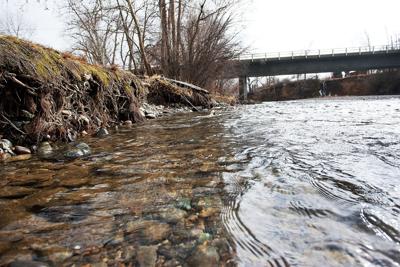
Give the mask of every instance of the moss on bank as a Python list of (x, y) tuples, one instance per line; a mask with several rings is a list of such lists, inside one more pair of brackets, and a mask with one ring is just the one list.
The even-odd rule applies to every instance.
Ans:
[(144, 119), (139, 109), (141, 102), (145, 101), (148, 93), (151, 101), (155, 92), (166, 96), (166, 104), (177, 101), (169, 101), (179, 95), (181, 104), (188, 105), (209, 105), (210, 99), (208, 94), (183, 89), (169, 83), (160, 86), (159, 78), (150, 79), (150, 87), (145, 87), (140, 79), (130, 72), (99, 66), (91, 65), (80, 58), (13, 37), (0, 35), (0, 134), (19, 143), (37, 143), (44, 139), (68, 141), (74, 140), (77, 135), (83, 131), (91, 133), (102, 127), (106, 127), (124, 120), (140, 121)]

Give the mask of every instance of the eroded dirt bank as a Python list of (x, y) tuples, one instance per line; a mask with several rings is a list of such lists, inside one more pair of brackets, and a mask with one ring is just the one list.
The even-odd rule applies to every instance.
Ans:
[[(207, 91), (199, 88), (186, 86), (158, 76), (140, 78), (129, 72), (113, 67), (108, 68), (88, 64), (85, 60), (74, 56), (68, 53), (64, 53), (19, 39), (13, 37), (0, 35), (0, 139), (10, 140), (12, 144), (30, 146), (46, 141), (54, 142), (59, 141), (69, 142), (74, 141), (81, 135), (94, 134), (102, 129), (119, 124), (140, 122), (146, 118), (154, 118), (161, 114), (170, 113), (179, 108), (183, 110), (197, 110), (211, 107), (217, 103), (212, 99)], [(8, 152), (2, 148), (0, 154)], [(5, 148), (9, 143), (4, 143)]]

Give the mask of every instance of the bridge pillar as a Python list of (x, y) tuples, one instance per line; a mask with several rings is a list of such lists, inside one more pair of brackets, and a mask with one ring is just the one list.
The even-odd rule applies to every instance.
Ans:
[(248, 86), (247, 81), (247, 77), (244, 76), (239, 78), (239, 100), (243, 101), (247, 100)]

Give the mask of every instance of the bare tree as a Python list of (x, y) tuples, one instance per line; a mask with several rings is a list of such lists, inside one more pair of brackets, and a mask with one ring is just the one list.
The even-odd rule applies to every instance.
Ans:
[(203, 86), (211, 86), (213, 81), (218, 78), (226, 66), (226, 62), (238, 55), (241, 51), (239, 43), (233, 30), (234, 18), (233, 10), (239, 0), (111, 0), (67, 0), (67, 7), (70, 15), (69, 28), (75, 43), (75, 49), (86, 55), (92, 63), (105, 64), (113, 64), (117, 63), (128, 69), (151, 75), (154, 71), (160, 69), (161, 73), (169, 77), (188, 81)]
[[(86, 56), (91, 63), (104, 65), (109, 64), (114, 64), (116, 56), (115, 55), (118, 44), (118, 26), (120, 22), (116, 16), (105, 7), (106, 1), (102, 0), (88, 0), (84, 1), (78, 0), (67, 0), (67, 8), (68, 14), (71, 18), (68, 23), (68, 31), (70, 32), (74, 42), (73, 50), (82, 53)], [(109, 41), (113, 39), (113, 43)]]
[(165, 0), (159, 0), (160, 28), (161, 32), (160, 37), (160, 64), (164, 75), (185, 80), (203, 86), (207, 86), (221, 74), (227, 61), (235, 57), (241, 52), (240, 45), (236, 38), (235, 34), (231, 34), (234, 23), (233, 14), (233, 9), (238, 1), (234, 0), (199, 0), (193, 1), (177, 0), (177, 7), (174, 1), (170, 0), (167, 4)]
[(19, 12), (12, 13), (8, 12), (1, 18), (0, 19), (0, 32), (1, 34), (12, 35), (21, 38), (29, 39), (32, 37), (36, 30), (34, 26), (24, 18), (23, 13)]

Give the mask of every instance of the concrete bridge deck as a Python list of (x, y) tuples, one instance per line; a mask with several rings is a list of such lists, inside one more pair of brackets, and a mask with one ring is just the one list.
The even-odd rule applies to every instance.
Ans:
[(260, 54), (256, 54), (244, 55), (231, 62), (232, 66), (231, 70), (224, 76), (227, 78), (239, 78), (240, 94), (241, 98), (245, 99), (247, 95), (247, 77), (256, 77), (297, 74), (332, 72), (337, 72), (359, 70), (384, 69), (393, 68), (400, 68), (400, 47), (396, 46), (380, 46), (378, 47), (366, 47), (320, 50), (310, 50), (295, 52)]

